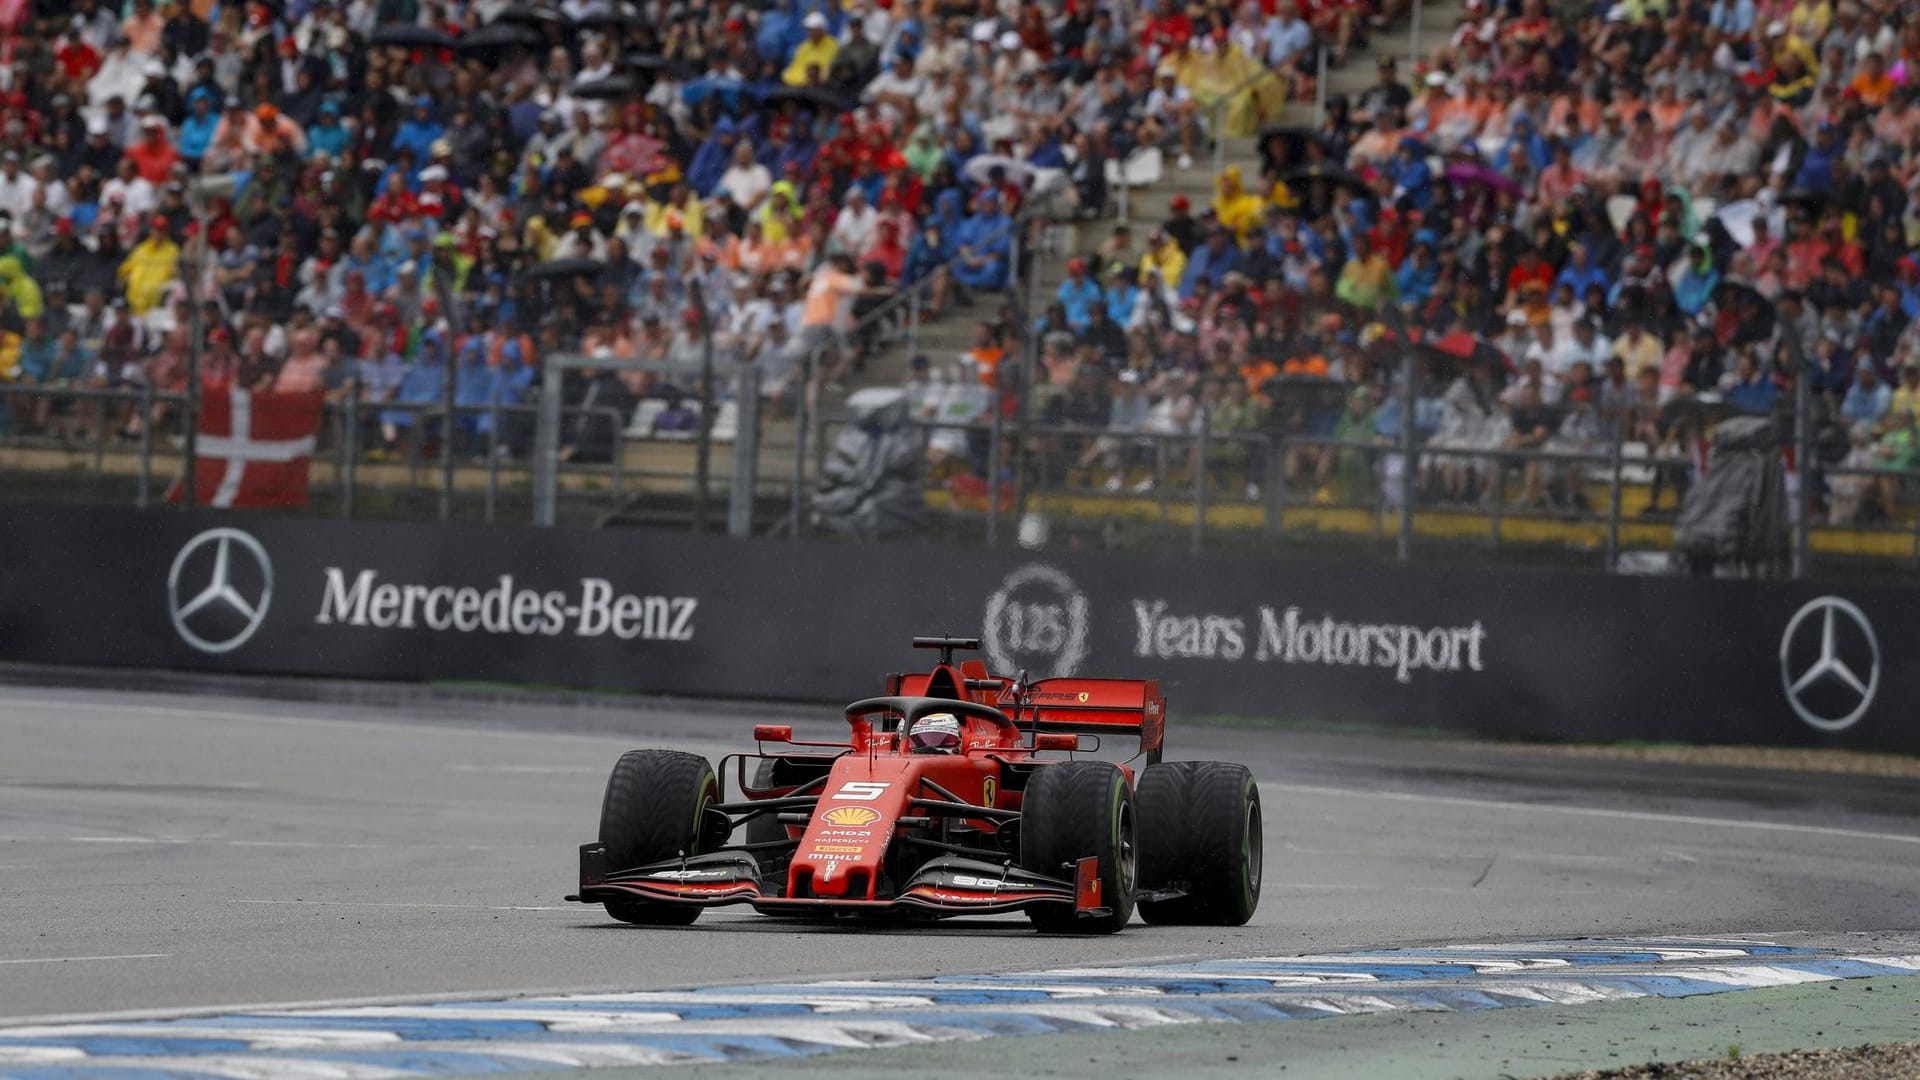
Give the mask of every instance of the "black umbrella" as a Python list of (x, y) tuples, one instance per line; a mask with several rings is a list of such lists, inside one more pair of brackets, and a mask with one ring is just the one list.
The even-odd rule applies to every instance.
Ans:
[(1722, 310), (1730, 309), (1738, 316), (1739, 322), (1735, 337), (1735, 343), (1768, 339), (1771, 335), (1775, 325), (1776, 311), (1775, 304), (1769, 300), (1750, 282), (1738, 277), (1724, 278), (1715, 288), (1715, 301)]
[(1364, 178), (1351, 170), (1336, 166), (1313, 165), (1293, 168), (1283, 175), (1283, 179), (1290, 185), (1306, 184), (1323, 182), (1335, 187), (1345, 187), (1363, 197), (1372, 198), (1374, 193)]
[(368, 40), (374, 45), (397, 46), (412, 48), (454, 48), (457, 43), (455, 38), (440, 30), (409, 23), (390, 23), (377, 27)]
[(1825, 206), (1830, 200), (1830, 192), (1806, 187), (1795, 187), (1790, 189), (1779, 198), (1783, 204), (1801, 206), (1810, 211), (1816, 211)]
[(514, 47), (532, 47), (544, 45), (546, 40), (539, 31), (520, 23), (495, 22), (471, 31), (460, 38), (456, 46), (462, 53), (476, 53)]
[(597, 275), (607, 269), (607, 264), (599, 260), (575, 257), (558, 259), (533, 265), (522, 272), (521, 277), (523, 281), (538, 281), (572, 277)]
[(574, 24), (578, 27), (616, 33), (623, 33), (627, 30), (642, 24), (642, 20), (633, 10), (630, 5), (622, 4), (618, 8), (594, 12), (582, 17)]
[(1279, 165), (1283, 160), (1281, 152), (1284, 148), (1284, 162), (1288, 168), (1298, 168), (1305, 162), (1309, 145), (1320, 145), (1330, 157), (1336, 157), (1337, 153), (1328, 138), (1317, 130), (1295, 125), (1267, 128), (1259, 133), (1259, 149), (1269, 165)]
[(633, 52), (627, 54), (624, 58), (625, 65), (634, 71), (649, 72), (675, 79), (689, 79), (698, 74), (697, 68), (688, 62), (651, 53)]
[(1488, 364), (1490, 370), (1501, 371), (1505, 366), (1505, 358), (1498, 350), (1479, 336), (1463, 331), (1455, 331), (1450, 333), (1426, 335), (1420, 343), (1421, 350), (1435, 362), (1436, 375), (1456, 375), (1472, 363)]
[(770, 104), (789, 101), (810, 106), (832, 113), (849, 111), (854, 105), (850, 100), (830, 89), (816, 86), (802, 87), (790, 87), (782, 86), (764, 93), (763, 102)]
[(570, 95), (576, 98), (592, 100), (621, 100), (637, 96), (642, 92), (638, 83), (633, 77), (625, 75), (615, 75), (604, 78), (575, 83), (569, 91)]
[(504, 22), (519, 23), (531, 26), (556, 25), (565, 25), (569, 22), (565, 15), (555, 8), (533, 3), (515, 2), (506, 6), (491, 21), (495, 23)]

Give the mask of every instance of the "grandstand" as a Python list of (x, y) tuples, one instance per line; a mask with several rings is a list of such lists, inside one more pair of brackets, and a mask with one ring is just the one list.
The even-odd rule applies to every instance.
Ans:
[(0, 149), (0, 466), (19, 493), (156, 498), (216, 411), (191, 391), (311, 403), (299, 502), (359, 514), (441, 512), (517, 516), (526, 502), (547, 359), (581, 357), (560, 381), (559, 487), (608, 521), (684, 498), (710, 443), (712, 484), (724, 489), (744, 423), (768, 525), (862, 387), (904, 387), (926, 430), (929, 505), (951, 521), (1038, 509), (1060, 526), (1341, 537), (1411, 535), (1593, 549), (1666, 548), (1680, 492), (1701, 473), (1706, 431), (1730, 414), (1772, 415), (1808, 513), (1812, 551), (1912, 558), (1920, 287), (1910, 182), (1920, 44), (1889, 5), (1443, 4), (1196, 5), (1178, 12), (1121, 4), (707, 3), (134, 2), (114, 9), (92, 2), (12, 8)]

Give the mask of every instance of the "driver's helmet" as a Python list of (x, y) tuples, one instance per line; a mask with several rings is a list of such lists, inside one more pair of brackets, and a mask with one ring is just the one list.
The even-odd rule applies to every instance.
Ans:
[(917, 753), (926, 752), (953, 753), (957, 751), (961, 741), (959, 720), (954, 714), (942, 712), (928, 714), (915, 721), (910, 728), (907, 741), (910, 751)]

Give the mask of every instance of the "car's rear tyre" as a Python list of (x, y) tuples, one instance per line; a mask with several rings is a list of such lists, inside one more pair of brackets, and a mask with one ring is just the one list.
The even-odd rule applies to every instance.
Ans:
[(1242, 765), (1224, 762), (1180, 762), (1151, 767), (1143, 772), (1139, 792), (1142, 839), (1142, 889), (1183, 888), (1187, 895), (1165, 900), (1144, 900), (1138, 905), (1145, 921), (1163, 925), (1242, 925), (1250, 919), (1258, 904), (1263, 863), (1263, 830), (1259, 794), (1252, 773)]
[(1193, 761), (1152, 764), (1138, 774), (1135, 786), (1135, 799), (1138, 827), (1139, 866), (1137, 908), (1148, 921), (1166, 921), (1156, 918), (1154, 913), (1166, 911), (1169, 901), (1152, 901), (1146, 898), (1157, 890), (1186, 888), (1188, 833), (1187, 793)]
[[(708, 812), (719, 800), (719, 784), (710, 764), (699, 756), (675, 751), (635, 750), (622, 755), (610, 775), (603, 800), (599, 836), (608, 870), (620, 871), (681, 856), (701, 853), (724, 845), (729, 825), (724, 814)], [(699, 917), (701, 909), (693, 905), (665, 904), (635, 899), (623, 899), (604, 903), (609, 915), (622, 921), (645, 925), (689, 925)]]
[(1020, 865), (1032, 872), (1073, 880), (1076, 861), (1091, 856), (1098, 860), (1101, 899), (1106, 915), (1082, 917), (1071, 908), (1056, 906), (1029, 910), (1030, 919), (1042, 931), (1082, 933), (1113, 933), (1125, 926), (1132, 916), (1137, 873), (1134, 800), (1126, 775), (1113, 764), (1105, 762), (1070, 762), (1038, 768), (1027, 784), (1022, 805)]

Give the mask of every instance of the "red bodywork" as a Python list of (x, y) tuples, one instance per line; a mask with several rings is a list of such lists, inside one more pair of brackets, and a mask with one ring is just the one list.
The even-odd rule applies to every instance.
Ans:
[[(1130, 761), (1144, 765), (1160, 760), (1165, 704), (1155, 680), (1052, 678), (1021, 686), (990, 674), (981, 660), (951, 663), (948, 641), (932, 671), (889, 676), (886, 696), (848, 705), (849, 739), (843, 743), (797, 743), (786, 728), (761, 726), (755, 736), (805, 749), (793, 754), (732, 754), (720, 763), (723, 786), (730, 771), (742, 798), (713, 808), (728, 815), (736, 827), (769, 814), (778, 815), (779, 828), (748, 829), (749, 842), (643, 867), (605, 867), (601, 844), (583, 845), (580, 900), (594, 903), (622, 897), (708, 906), (747, 902), (763, 912), (828, 909), (851, 914), (906, 910), (937, 915), (1003, 912), (1045, 904), (1070, 904), (1083, 913), (1103, 908), (1094, 858), (1056, 868), (1019, 867), (1017, 833), (1024, 788), (1034, 770), (1096, 748), (1101, 737), (1137, 736), (1139, 751)], [(962, 724), (960, 749), (952, 753), (912, 753), (903, 748), (903, 732), (912, 719), (934, 712), (954, 712)], [(747, 762), (771, 761), (772, 785), (756, 787), (748, 781)]]

